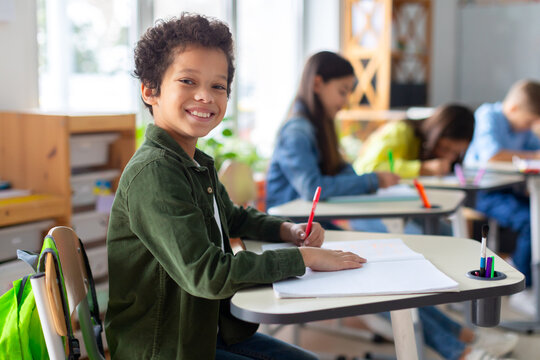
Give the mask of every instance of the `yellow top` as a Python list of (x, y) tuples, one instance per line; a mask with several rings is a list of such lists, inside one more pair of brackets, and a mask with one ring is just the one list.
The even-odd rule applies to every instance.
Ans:
[(386, 124), (370, 135), (362, 147), (356, 160), (353, 165), (357, 173), (364, 173), (376, 171), (390, 171), (389, 152), (391, 149), (394, 161), (394, 172), (404, 178), (413, 178), (419, 176), (421, 164), (419, 157), (421, 142), (419, 138), (415, 136), (413, 128), (404, 121), (398, 121)]

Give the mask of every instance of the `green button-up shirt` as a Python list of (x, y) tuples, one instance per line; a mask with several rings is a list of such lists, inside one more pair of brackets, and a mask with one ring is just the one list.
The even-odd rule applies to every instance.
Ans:
[[(109, 269), (109, 301), (105, 324), (108, 343), (113, 359), (214, 359), (218, 329), (226, 343), (234, 343), (245, 339), (256, 331), (257, 325), (238, 320), (230, 314), (228, 299), (238, 290), (251, 285), (271, 283), (285, 278), (304, 274), (305, 266), (298, 248), (291, 248), (257, 254), (247, 251), (232, 255), (228, 237), (246, 237), (268, 241), (279, 241), (279, 229), (283, 220), (261, 213), (254, 209), (236, 206), (230, 200), (222, 184), (218, 181), (212, 158), (197, 150), (194, 157), (199, 167), (164, 130), (152, 124), (147, 129), (145, 141), (129, 162), (121, 177), (111, 213), (107, 238)], [(214, 217), (213, 195), (217, 201), (223, 234), (224, 251), (220, 232)]]

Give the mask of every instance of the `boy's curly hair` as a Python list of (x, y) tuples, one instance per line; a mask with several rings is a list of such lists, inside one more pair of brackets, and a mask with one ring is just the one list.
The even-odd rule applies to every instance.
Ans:
[[(135, 66), (134, 75), (147, 87), (155, 90), (155, 95), (159, 97), (161, 83), (165, 72), (174, 60), (174, 56), (178, 51), (182, 52), (186, 47), (191, 45), (212, 48), (221, 49), (226, 56), (228, 64), (227, 89), (227, 96), (229, 96), (235, 69), (234, 65), (233, 42), (231, 33), (227, 25), (219, 20), (196, 14), (182, 13), (180, 17), (174, 17), (168, 20), (158, 20), (155, 25), (147, 30), (138, 42), (134, 51)], [(153, 114), (151, 106), (145, 103), (151, 114)]]

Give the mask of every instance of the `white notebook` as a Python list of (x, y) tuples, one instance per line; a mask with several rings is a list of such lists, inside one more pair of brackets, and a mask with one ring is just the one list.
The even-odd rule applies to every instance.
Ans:
[[(313, 271), (308, 268), (303, 276), (283, 280), (273, 284), (274, 292), (278, 298), (333, 297), (349, 296), (382, 295), (424, 293), (454, 291), (458, 291), (458, 283), (439, 270), (428, 260), (423, 255), (413, 251), (403, 243), (402, 239), (384, 239), (380, 240), (368, 240), (337, 242), (330, 242), (323, 245), (324, 248), (338, 249), (353, 252), (367, 259), (362, 268), (330, 272), (323, 272)], [(283, 245), (279, 244), (263, 245), (263, 250), (274, 250)]]

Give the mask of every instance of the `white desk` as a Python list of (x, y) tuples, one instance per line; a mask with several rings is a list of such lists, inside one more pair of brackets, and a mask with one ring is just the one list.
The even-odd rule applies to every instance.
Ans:
[(508, 322), (501, 324), (505, 327), (518, 331), (527, 333), (540, 332), (540, 174), (523, 174), (518, 171), (512, 162), (490, 162), (486, 164), (486, 171), (501, 174), (512, 174), (524, 177), (526, 181), (527, 187), (530, 197), (531, 236), (531, 257), (532, 285), (536, 301), (536, 315), (534, 321)]
[[(428, 209), (423, 207), (421, 200), (392, 201), (370, 202), (346, 203), (328, 203), (321, 200), (317, 206), (315, 217), (315, 221), (325, 221), (339, 219), (370, 218), (416, 217), (425, 219), (425, 232), (429, 234), (434, 234), (437, 232), (438, 220), (441, 217), (450, 215), (460, 208), (465, 198), (465, 193), (462, 191), (436, 190), (427, 190), (426, 193), (431, 205), (436, 207)], [(268, 213), (272, 215), (286, 217), (294, 221), (307, 221), (312, 207), (312, 202), (299, 199), (268, 209)]]
[[(523, 175), (514, 173), (505, 173), (495, 174), (491, 172), (486, 172), (477, 186), (469, 182), (464, 185), (460, 184), (456, 176), (447, 176), (443, 177), (431, 176), (421, 176), (417, 178), (426, 188), (448, 190), (462, 190), (468, 193), (473, 193), (477, 191), (490, 191), (504, 189), (516, 185), (522, 184), (525, 180)], [(401, 183), (412, 185), (413, 183), (413, 179), (402, 179)], [(466, 175), (472, 174), (465, 170), (465, 171)], [(467, 176), (467, 180), (471, 179), (471, 176)]]
[[(477, 186), (469, 182), (464, 185), (460, 184), (456, 176), (451, 176), (440, 177), (432, 176), (422, 176), (418, 178), (425, 188), (431, 189), (452, 190), (460, 190), (466, 192), (465, 206), (474, 207), (476, 191), (489, 191), (500, 190), (524, 183), (525, 180), (522, 174), (503, 173), (495, 174), (490, 172), (486, 172)], [(454, 236), (469, 238), (470, 234), (468, 232), (464, 218), (460, 209), (458, 209), (452, 218), (453, 230)], [(475, 177), (476, 171), (473, 172), (465, 168), (465, 174), (468, 180)], [(402, 179), (401, 183), (412, 185), (413, 179)]]
[[(339, 318), (386, 311), (391, 311), (392, 322), (398, 359), (412, 360), (418, 358), (410, 308), (471, 300), (493, 298), (516, 293), (524, 289), (525, 285), (524, 276), (506, 263), (495, 254), (488, 250), (488, 256), (495, 256), (496, 270), (506, 274), (506, 279), (495, 281), (483, 281), (471, 279), (466, 276), (467, 272), (478, 268), (479, 262), (480, 245), (477, 241), (460, 238), (452, 238), (437, 236), (400, 235), (338, 231), (326, 231), (326, 241), (337, 241), (399, 237), (413, 250), (421, 253), (439, 269), (459, 283), (459, 292), (405, 295), (359, 296), (332, 298), (280, 299), (276, 298), (271, 286), (262, 286), (239, 291), (231, 300), (231, 311), (234, 316), (249, 322), (268, 324), (289, 324)], [(247, 250), (260, 252), (262, 243), (258, 242), (246, 241)]]

